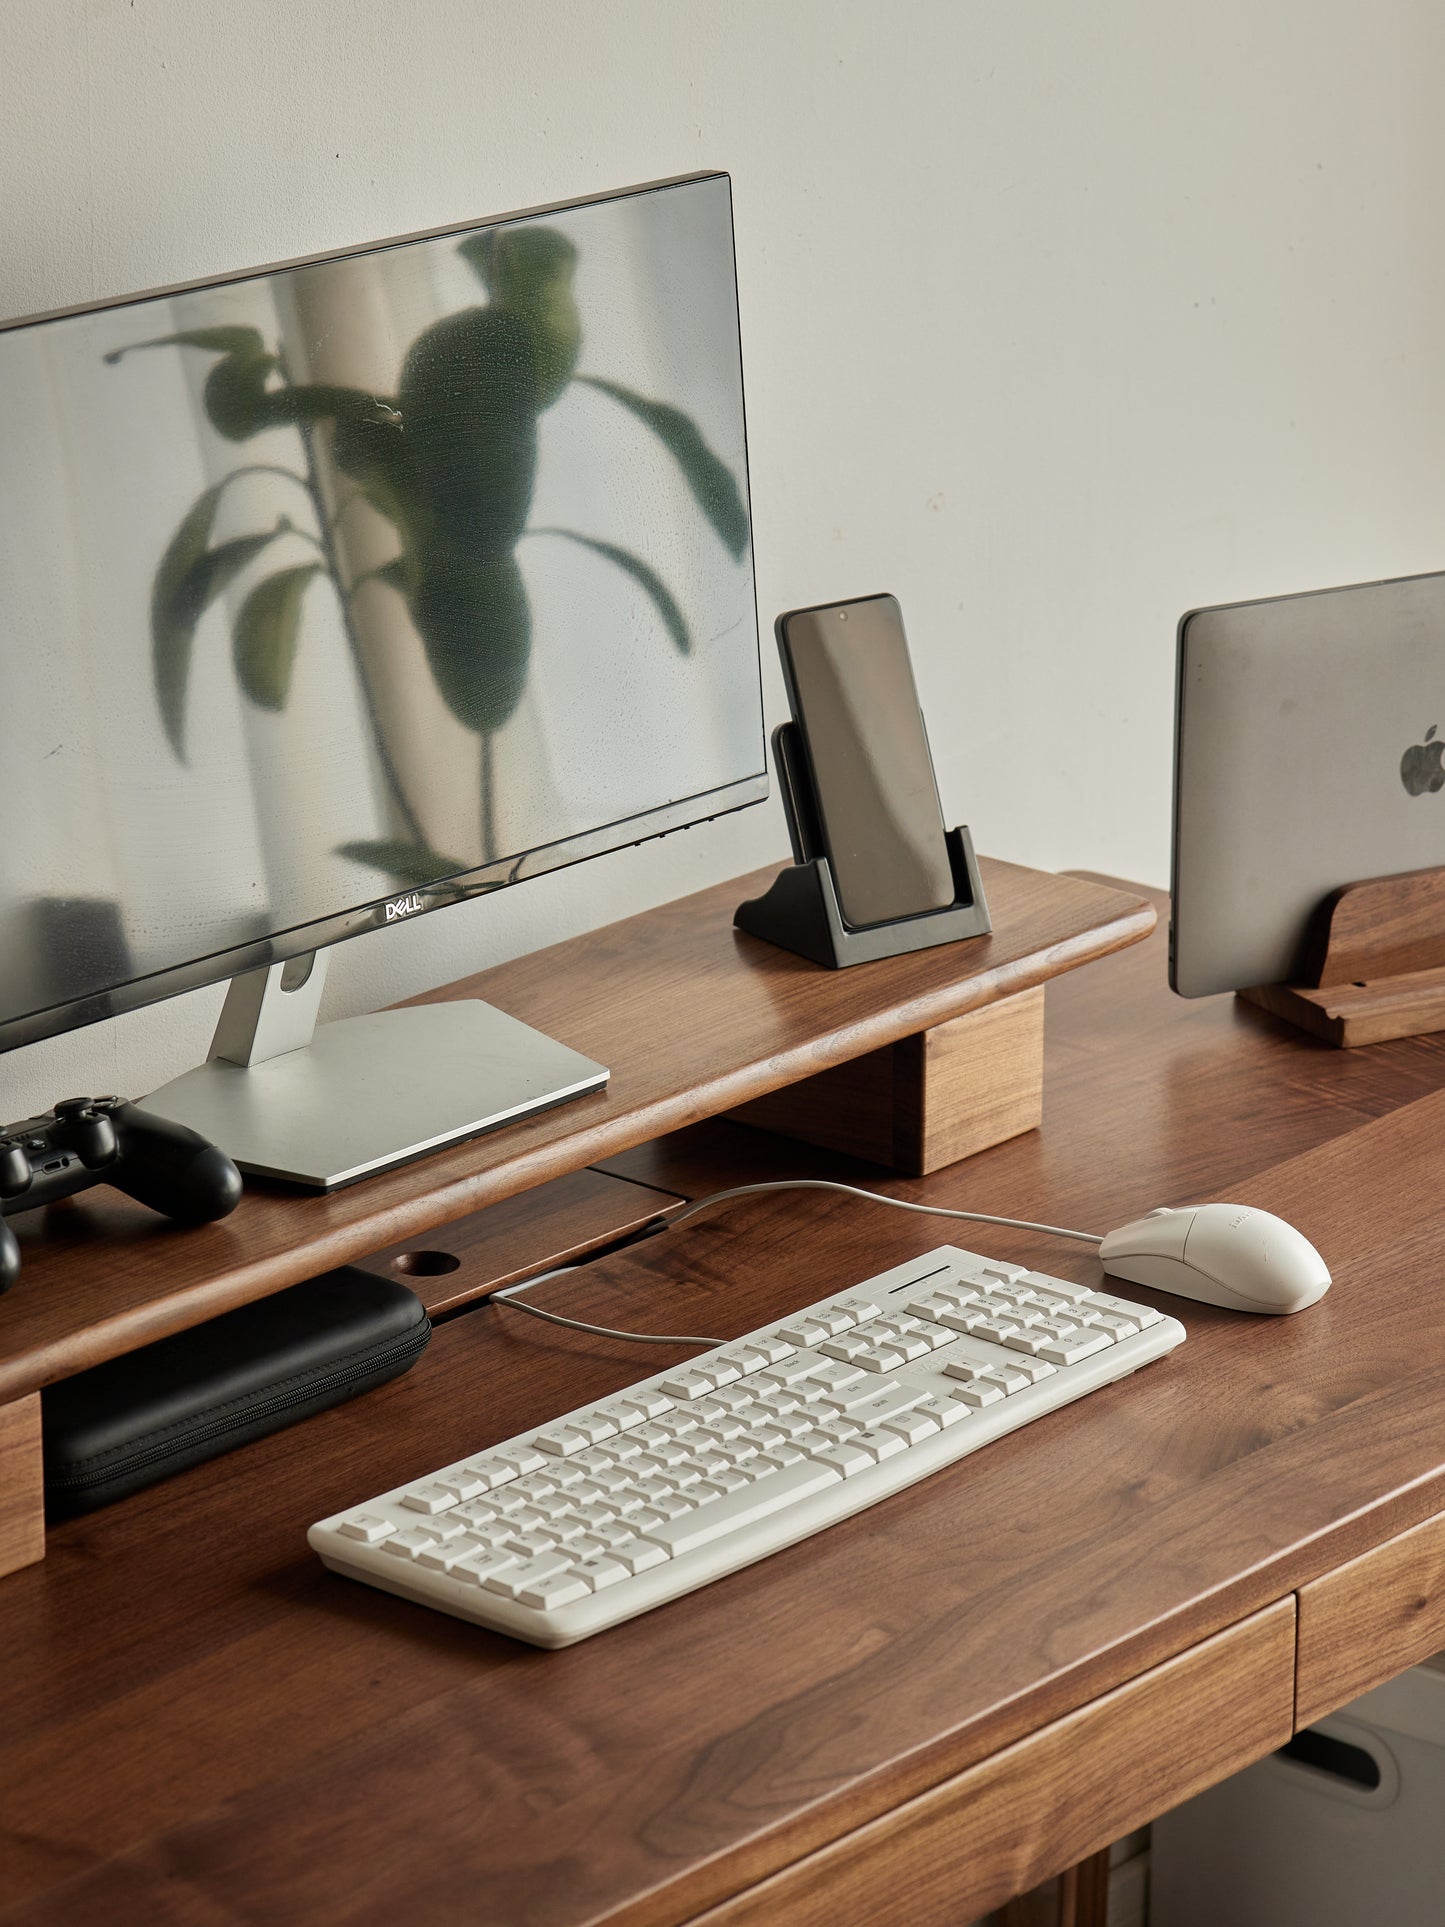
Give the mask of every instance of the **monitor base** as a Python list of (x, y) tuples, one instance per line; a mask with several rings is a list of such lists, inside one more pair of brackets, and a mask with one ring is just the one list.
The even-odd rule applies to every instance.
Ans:
[(188, 1125), (222, 1147), (243, 1171), (326, 1192), (607, 1086), (607, 1069), (484, 1002), (463, 1000), (399, 1008), (322, 1024), (308, 1045), (245, 1067), (216, 1057), (145, 1097), (146, 1110)]

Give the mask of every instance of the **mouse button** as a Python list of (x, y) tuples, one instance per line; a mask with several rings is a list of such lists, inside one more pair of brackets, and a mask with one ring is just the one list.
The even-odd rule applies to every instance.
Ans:
[(1217, 1203), (1200, 1208), (1191, 1226), (1184, 1254), (1186, 1262), (1240, 1297), (1262, 1304), (1276, 1303), (1291, 1295), (1290, 1260), (1294, 1257), (1292, 1228), (1265, 1211), (1240, 1205)]
[(1155, 1211), (1111, 1231), (1100, 1243), (1100, 1256), (1106, 1263), (1111, 1258), (1143, 1253), (1182, 1261), (1188, 1234), (1195, 1215), (1192, 1208), (1178, 1211)]

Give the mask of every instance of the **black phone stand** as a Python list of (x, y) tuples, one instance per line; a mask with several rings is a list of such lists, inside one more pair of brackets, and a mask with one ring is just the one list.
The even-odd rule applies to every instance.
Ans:
[(953, 905), (886, 923), (855, 927), (845, 921), (835, 888), (797, 727), (789, 721), (774, 729), (773, 748), (795, 861), (778, 875), (764, 896), (743, 902), (735, 912), (734, 926), (831, 969), (890, 957), (988, 933), (992, 926), (970, 833), (966, 825), (947, 831), (946, 839), (956, 891)]

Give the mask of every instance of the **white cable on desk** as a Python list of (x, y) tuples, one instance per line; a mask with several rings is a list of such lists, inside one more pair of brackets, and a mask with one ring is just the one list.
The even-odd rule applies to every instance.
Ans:
[[(776, 1190), (809, 1188), (848, 1194), (911, 1212), (1033, 1231), (1095, 1245), (1103, 1243), (1101, 1235), (994, 1215), (916, 1203), (840, 1182), (814, 1179), (767, 1181), (723, 1190), (696, 1201), (662, 1222), (661, 1228), (671, 1231), (705, 1209), (724, 1201)], [(518, 1301), (515, 1296), (551, 1279), (585, 1267), (569, 1263), (491, 1294), (491, 1303), (509, 1303), (513, 1309), (566, 1328), (632, 1342), (693, 1345), (708, 1348), (728, 1342), (720, 1338), (691, 1335), (644, 1334), (605, 1327), (567, 1318)]]

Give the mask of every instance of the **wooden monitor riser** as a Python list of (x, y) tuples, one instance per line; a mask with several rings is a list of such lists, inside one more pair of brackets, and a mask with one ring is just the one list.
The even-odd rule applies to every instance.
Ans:
[(13, 1220), (22, 1244), (22, 1276), (0, 1309), (0, 1498), (22, 1525), (0, 1535), (0, 1573), (38, 1556), (39, 1466), (21, 1410), (42, 1386), (341, 1264), (427, 1248), (429, 1233), (486, 1211), (489, 1262), (458, 1279), (419, 1260), (407, 1276), (432, 1309), (450, 1309), (509, 1280), (607, 1244), (669, 1201), (587, 1168), (697, 1120), (731, 1113), (781, 1132), (918, 1175), (1037, 1126), (1042, 1102), (1043, 985), (1063, 972), (1146, 937), (1157, 919), (1152, 905), (1119, 889), (985, 860), (981, 866), (995, 927), (990, 935), (838, 971), (825, 970), (731, 927), (738, 900), (767, 886), (772, 870), (740, 878), (454, 983), (412, 1002), (479, 996), (612, 1068), (607, 1090), (323, 1197), (251, 1180), (238, 1211), (217, 1225), (183, 1230), (104, 1187), (58, 1209)]

